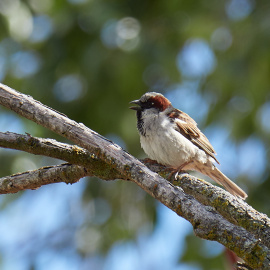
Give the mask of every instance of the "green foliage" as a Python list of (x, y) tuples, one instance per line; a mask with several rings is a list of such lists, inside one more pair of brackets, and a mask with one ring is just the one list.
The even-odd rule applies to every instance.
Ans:
[[(221, 127), (227, 131), (228, 135), (223, 150), (229, 145), (233, 145), (231, 154), (235, 156), (233, 167), (228, 170), (235, 176), (239, 168), (234, 164), (241, 164), (246, 162), (239, 153), (238, 146), (253, 136), (262, 146), (260, 152), (244, 150), (251, 160), (267, 160), (261, 164), (255, 177), (249, 176), (249, 171), (239, 172), (238, 179), (246, 188), (249, 197), (248, 202), (260, 211), (269, 213), (269, 143), (270, 123), (269, 95), (270, 54), (269, 45), (270, 37), (269, 2), (265, 0), (257, 2), (245, 0), (242, 7), (233, 6), (229, 12), (230, 4), (242, 2), (236, 0), (224, 2), (218, 1), (123, 1), (119, 0), (59, 1), (20, 0), (12, 1), (4, 0), (0, 4), (0, 78), (2, 82), (24, 93), (31, 95), (36, 99), (60, 112), (121, 144), (130, 153), (138, 157), (143, 156), (136, 129), (134, 112), (130, 111), (128, 102), (141, 96), (145, 91), (152, 90), (169, 93), (174, 89), (181, 97), (181, 89), (176, 87), (185, 83), (197, 83), (196, 95), (179, 101), (179, 109), (193, 103), (195, 96), (199, 103), (206, 99), (207, 112), (200, 118), (202, 112), (201, 107), (193, 107), (187, 112), (196, 119), (201, 119), (201, 130), (210, 126), (214, 130)], [(103, 235), (97, 242), (94, 251), (82, 240), (76, 251), (85, 257), (97, 253), (106, 253), (116, 241), (134, 239), (141, 227), (147, 227), (148, 233), (156, 221), (155, 202), (141, 190), (130, 183), (114, 182), (104, 182), (91, 179), (87, 183), (82, 200), (85, 208), (81, 210), (86, 220), (76, 229), (80, 239), (89, 239), (85, 236), (97, 231)], [(212, 72), (198, 76), (187, 76), (178, 66), (177, 58), (184, 47), (195, 38), (207, 43), (213, 53), (215, 62)], [(205, 269), (220, 269), (222, 258), (212, 259), (199, 252), (194, 255), (192, 241), (199, 245), (200, 241), (193, 236), (187, 238), (187, 248), (184, 260), (195, 261)], [(12, 126), (13, 119), (7, 123), (1, 122), (1, 131), (29, 132), (34, 136), (51, 137), (64, 141), (64, 139), (22, 118), (23, 126)], [(16, 152), (1, 151), (1, 176), (13, 173), (20, 155)], [(37, 167), (52, 161), (47, 159), (22, 155), (25, 160), (23, 170), (31, 169), (31, 164)], [(102, 204), (108, 215), (103, 223), (98, 222), (99, 215), (90, 216), (89, 204), (94, 210), (98, 203)], [(2, 120), (15, 115), (1, 108)], [(233, 17), (236, 12), (240, 13), (250, 7), (242, 17)], [(222, 147), (219, 151), (219, 157), (223, 156)], [(128, 17), (133, 19), (128, 21), (122, 21)]]
[[(225, 259), (223, 250), (219, 250), (220, 248), (216, 244), (212, 242), (208, 242), (209, 244), (207, 249), (206, 241), (205, 240), (201, 240), (191, 235), (189, 235), (186, 240), (187, 244), (185, 253), (184, 254), (181, 258), (180, 260), (192, 264), (197, 261), (200, 265), (200, 269), (207, 270), (212, 270), (216, 269), (223, 270), (228, 269), (228, 267), (226, 263), (226, 257)], [(212, 249), (212, 254), (208, 251)], [(215, 252), (217, 248), (218, 252)]]

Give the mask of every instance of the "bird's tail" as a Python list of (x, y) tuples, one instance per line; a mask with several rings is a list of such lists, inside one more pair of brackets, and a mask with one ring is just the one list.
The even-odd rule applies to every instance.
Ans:
[(215, 167), (211, 170), (208, 170), (206, 174), (211, 178), (221, 185), (225, 187), (230, 193), (243, 199), (244, 201), (247, 197), (247, 194), (238, 186), (227, 177), (219, 170)]

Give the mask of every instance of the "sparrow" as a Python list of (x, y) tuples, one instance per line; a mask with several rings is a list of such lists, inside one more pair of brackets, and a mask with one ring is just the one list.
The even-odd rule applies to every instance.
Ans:
[(193, 171), (197, 171), (209, 177), (227, 189), (232, 194), (243, 199), (247, 199), (247, 194), (239, 187), (227, 177), (216, 167), (215, 163), (219, 163), (215, 156), (216, 152), (205, 135), (199, 129), (196, 122), (187, 114), (173, 107), (170, 101), (161, 94), (154, 92), (145, 93), (139, 100), (129, 102), (136, 105), (129, 108), (137, 111), (137, 127), (140, 137), (140, 142), (143, 149), (150, 159), (154, 160), (161, 164), (172, 168), (179, 172), (183, 170)]

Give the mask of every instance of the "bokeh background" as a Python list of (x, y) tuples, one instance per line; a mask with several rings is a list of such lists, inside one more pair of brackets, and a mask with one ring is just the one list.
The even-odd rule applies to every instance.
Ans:
[[(128, 110), (130, 100), (137, 99), (148, 90), (161, 92), (177, 107), (193, 117), (210, 140), (218, 154), (221, 170), (249, 193), (247, 202), (260, 211), (269, 214), (270, 187), (269, 176), (270, 88), (270, 4), (268, 0), (229, 0), (223, 1), (191, 0), (187, 1), (97, 0), (0, 0), (0, 81), (28, 95), (86, 125), (117, 143), (136, 157), (144, 157), (139, 142), (134, 111)], [(56, 184), (12, 195), (0, 195), (0, 268), (4, 270), (57, 270), (89, 269), (100, 270), (135, 270), (140, 269), (197, 270), (228, 269), (223, 247), (215, 242), (204, 241), (194, 236), (190, 224), (157, 202), (134, 184), (121, 181), (105, 182), (91, 177), (73, 185)], [(60, 161), (10, 150), (0, 149), (0, 175), (5, 176), (14, 173), (59, 163)], [(27, 132), (34, 136), (54, 138), (66, 142), (63, 138), (5, 109), (0, 107), (0, 131)]]

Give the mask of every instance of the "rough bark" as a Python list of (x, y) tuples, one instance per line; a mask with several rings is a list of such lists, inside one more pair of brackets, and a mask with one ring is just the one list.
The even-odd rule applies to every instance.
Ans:
[[(172, 184), (182, 187), (186, 194), (190, 194), (203, 204), (209, 206), (213, 207), (230, 222), (236, 225), (240, 225), (248, 231), (255, 234), (256, 237), (260, 238), (263, 244), (270, 248), (270, 221), (267, 216), (258, 212), (242, 200), (236, 200), (235, 197), (222, 189), (209, 183), (196, 178), (187, 174), (181, 174)], [(105, 180), (121, 179), (128, 180), (127, 178), (120, 174), (117, 170), (113, 169), (103, 161), (84, 149), (75, 145), (64, 144), (52, 139), (36, 138), (28, 134), (24, 135), (8, 132), (4, 133), (0, 132), (0, 147), (14, 149), (23, 151), (37, 155), (41, 155), (63, 160), (71, 164), (75, 164), (84, 167), (87, 176), (95, 176)], [(145, 163), (152, 171), (162, 174), (163, 178), (168, 178), (170, 171), (163, 166), (157, 164)], [(0, 182), (0, 193), (6, 193), (5, 189)], [(20, 190), (33, 187), (25, 185)], [(55, 182), (51, 179), (49, 183)], [(72, 179), (72, 182), (77, 181)]]
[(0, 178), (0, 194), (16, 193), (16, 192), (27, 189), (36, 189), (44, 185), (55, 183), (66, 182), (64, 183), (71, 184), (77, 182), (83, 177), (84, 177), (90, 174), (84, 167), (76, 165), (66, 164), (60, 165), (43, 167), (37, 170), (29, 171), (12, 175), (6, 177)]
[(63, 160), (69, 163), (84, 166), (89, 172), (92, 171), (95, 173), (95, 176), (105, 180), (124, 178), (117, 170), (113, 168), (95, 155), (94, 153), (91, 153), (85, 149), (80, 147), (76, 145), (71, 145), (59, 142), (55, 140), (51, 139), (46, 139), (33, 137), (29, 134), (25, 135), (8, 132), (0, 132), (0, 147), (14, 149), (24, 151), (33, 154), (46, 156), (58, 159)]
[[(0, 104), (14, 111), (20, 115), (37, 123), (67, 138), (80, 146), (69, 146), (70, 155), (67, 159), (62, 152), (60, 159), (67, 160), (75, 165), (68, 165), (77, 173), (69, 174), (69, 181), (79, 178), (75, 166), (80, 170), (84, 170), (86, 175), (93, 174), (106, 179), (89, 164), (97, 162), (107, 170), (108, 175), (118, 178), (127, 179), (134, 182), (162, 203), (192, 223), (195, 234), (202, 238), (219, 242), (233, 251), (246, 262), (248, 266), (257, 269), (270, 269), (269, 234), (269, 221), (267, 217), (257, 212), (245, 203), (224, 191), (186, 175), (180, 176), (175, 184), (180, 184), (185, 190), (171, 183), (149, 169), (138, 160), (126, 152), (117, 145), (88, 128), (71, 120), (64, 115), (44, 105), (30, 97), (17, 92), (6, 86), (0, 84)], [(9, 144), (12, 140), (4, 139), (4, 135), (12, 137), (16, 141), (14, 134), (1, 134), (1, 146), (12, 148)], [(17, 149), (30, 152), (31, 147), (27, 146), (27, 142), (20, 142)], [(246, 225), (247, 220), (253, 220), (257, 225)], [(48, 139), (47, 142), (52, 149), (47, 151), (56, 153)], [(28, 136), (28, 141), (36, 142), (34, 137)], [(87, 157), (80, 160), (80, 155)], [(192, 186), (186, 183), (191, 180)], [(59, 143), (60, 149), (64, 145)], [(32, 147), (33, 154), (36, 150)], [(78, 153), (76, 159), (76, 148)]]

